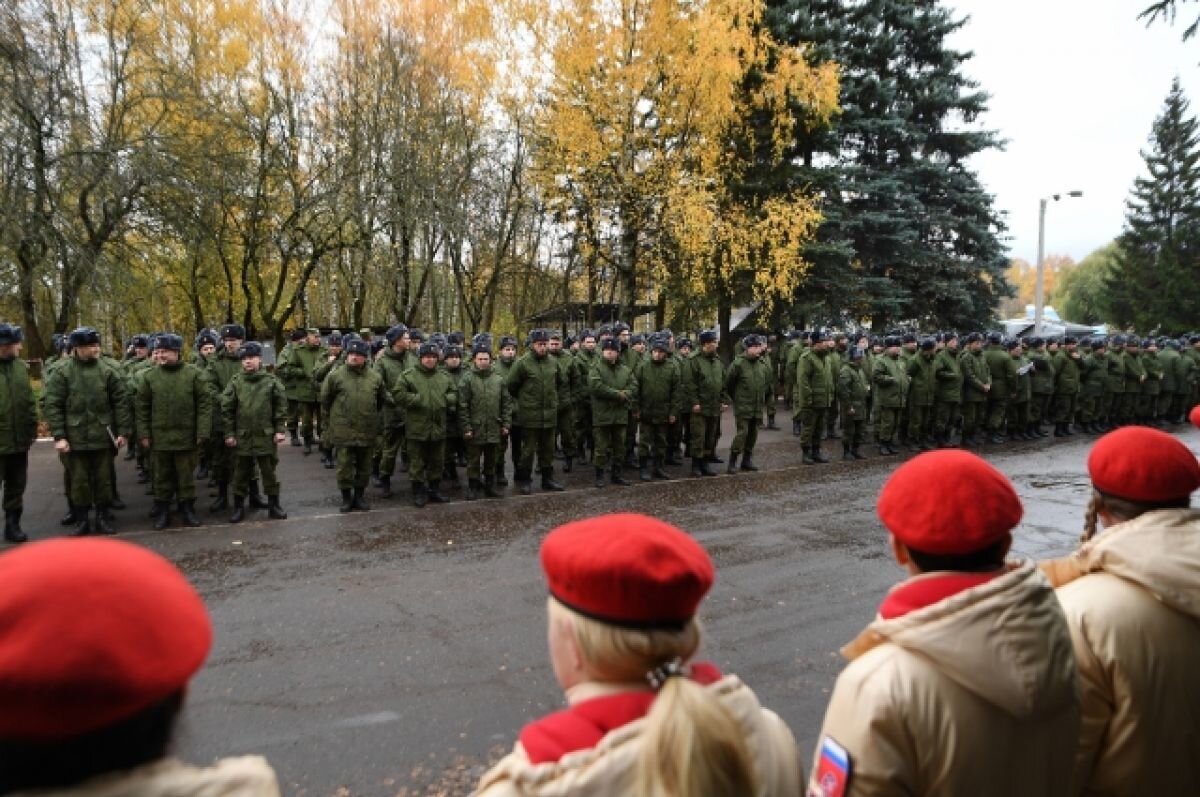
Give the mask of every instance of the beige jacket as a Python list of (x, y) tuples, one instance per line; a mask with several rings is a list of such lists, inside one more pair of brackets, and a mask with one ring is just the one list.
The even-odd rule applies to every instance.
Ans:
[[(645, 718), (608, 733), (596, 747), (571, 753), (556, 762), (531, 764), (519, 741), (513, 751), (485, 774), (475, 794), (485, 797), (539, 796), (604, 797), (633, 794), (632, 784)], [(760, 786), (759, 797), (795, 796), (800, 794), (803, 777), (795, 741), (789, 729), (775, 713), (761, 706), (753, 692), (735, 676), (728, 675), (707, 687), (744, 729), (749, 749), (754, 757)]]
[(1071, 628), (1081, 680), (1084, 722), (1078, 756), (1078, 793), (1094, 796), (1200, 795), (1200, 510), (1154, 511), (1110, 528), (1050, 569), (1059, 585), (1058, 595)]
[[(926, 797), (1059, 796), (1070, 793), (1073, 755), (1079, 727), (1079, 697), (1069, 631), (1050, 585), (1032, 562), (1024, 562), (995, 579), (893, 620), (878, 619), (842, 651), (851, 661), (836, 682), (818, 742), (816, 760), (819, 764), (821, 741), (828, 735), (850, 753), (851, 771), (848, 795), (922, 795)], [(823, 795), (815, 768), (808, 794)]]
[(173, 759), (164, 759), (126, 772), (99, 777), (69, 788), (16, 793), (11, 797), (279, 797), (280, 793), (275, 773), (265, 759), (259, 755), (223, 759), (206, 768), (198, 768)]

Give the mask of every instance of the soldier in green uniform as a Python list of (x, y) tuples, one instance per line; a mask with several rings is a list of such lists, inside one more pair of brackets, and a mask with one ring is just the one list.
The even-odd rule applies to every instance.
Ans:
[(657, 334), (650, 338), (650, 356), (642, 360), (635, 375), (638, 388), (639, 452), (640, 478), (644, 481), (671, 478), (665, 469), (669, 444), (668, 432), (676, 421), (680, 398), (680, 366), (670, 353), (671, 346), (669, 334)]
[(446, 431), (449, 411), (452, 405), (457, 409), (458, 397), (453, 378), (439, 367), (439, 351), (437, 345), (427, 341), (418, 348), (418, 365), (403, 373), (393, 393), (396, 404), (404, 407), (406, 415), (406, 427), (405, 431), (414, 504), (422, 508), (429, 502), (444, 503), (449, 500), (440, 493), (439, 486), (444, 467)]
[(5, 515), (4, 539), (11, 543), (23, 543), (29, 538), (20, 526), (23, 510), (23, 497), (27, 482), (28, 452), (36, 438), (38, 417), (33, 389), (26, 364), (20, 358), (23, 336), (19, 326), (0, 324), (0, 481), (3, 485), (3, 507)]
[(803, 453), (803, 464), (828, 463), (822, 452), (821, 445), (822, 433), (827, 429), (826, 416), (830, 412), (837, 375), (830, 357), (833, 344), (826, 332), (817, 329), (810, 336), (810, 348), (797, 360), (793, 402), (794, 408), (800, 412), (801, 428), (801, 445)]
[[(496, 484), (501, 487), (508, 487), (509, 481), (506, 475), (505, 456), (511, 444), (512, 448), (512, 460), (515, 467), (519, 459), (519, 429), (517, 425), (517, 420), (514, 413), (509, 435), (502, 438), (495, 473)], [(495, 362), (494, 369), (507, 384), (507, 377), (516, 361), (517, 341), (513, 336), (502, 336), (499, 340), (499, 356)], [(590, 430), (587, 437), (590, 441)]]
[(794, 398), (798, 367), (800, 360), (808, 351), (809, 337), (807, 333), (794, 331), (792, 343), (786, 354), (784, 373), (785, 394), (792, 403), (792, 435), (798, 437), (802, 435), (802, 409), (794, 403)]
[(537, 328), (530, 333), (530, 349), (515, 362), (507, 377), (506, 383), (515, 400), (515, 423), (522, 431), (515, 478), (523, 495), (531, 494), (532, 472), (535, 456), (541, 476), (541, 488), (548, 491), (563, 491), (563, 487), (553, 480), (554, 439), (557, 431), (559, 394), (567, 388), (556, 362), (549, 354), (549, 330)]
[(1102, 338), (1098, 337), (1088, 341), (1087, 352), (1080, 361), (1079, 419), (1083, 432), (1099, 434), (1106, 420), (1104, 414), (1104, 395), (1108, 374), (1108, 365), (1106, 353), (1106, 341)]
[(963, 373), (960, 358), (959, 339), (956, 333), (946, 333), (943, 337), (943, 346), (936, 354), (934, 364), (934, 414), (933, 427), (935, 444), (941, 447), (950, 447), (953, 430), (961, 413), (963, 397)]
[(1142, 406), (1142, 386), (1147, 378), (1145, 369), (1140, 357), (1140, 340), (1135, 336), (1131, 335), (1125, 339), (1124, 350), (1122, 357), (1124, 369), (1124, 390), (1121, 403), (1121, 418), (1123, 424), (1131, 424), (1140, 422), (1140, 410)]
[(600, 359), (589, 374), (589, 381), (593, 423), (595, 487), (604, 488), (606, 470), (610, 471), (611, 484), (627, 486), (629, 482), (623, 478), (624, 450), (631, 409), (638, 407), (638, 386), (633, 371), (621, 361), (621, 344), (617, 337), (602, 338)]
[[(345, 356), (343, 344), (346, 340), (357, 337), (356, 333), (342, 333), (335, 329), (329, 335), (323, 359), (314, 369), (312, 379), (313, 386), (318, 397), (325, 378), (335, 369), (344, 363)], [(323, 435), (318, 442), (322, 466), (327, 469), (335, 469), (335, 451)]]
[[(382, 353), (374, 362), (373, 366), (382, 379), (386, 391), (393, 395), (402, 374), (416, 364), (416, 357), (408, 350), (409, 342), (407, 326), (396, 323), (385, 332), (385, 347)], [(382, 421), (383, 432), (379, 466), (379, 484), (384, 498), (392, 496), (391, 478), (395, 471), (397, 457), (403, 449), (405, 421), (404, 408), (398, 404), (384, 406)]]
[(884, 341), (885, 350), (882, 356), (876, 359), (873, 367), (872, 384), (879, 416), (877, 433), (880, 455), (895, 455), (900, 453), (894, 446), (896, 432), (907, 391), (907, 376), (905, 363), (901, 359), (901, 339), (896, 336), (887, 336)]
[(1169, 340), (1168, 345), (1169, 349), (1178, 355), (1174, 358), (1175, 366), (1175, 389), (1169, 413), (1170, 423), (1177, 424), (1186, 422), (1186, 417), (1190, 409), (1188, 403), (1196, 373), (1195, 365), (1191, 358), (1182, 353), (1183, 346), (1178, 340)]
[(849, 349), (847, 358), (841, 366), (837, 384), (838, 404), (841, 414), (841, 424), (843, 439), (843, 460), (865, 458), (859, 449), (865, 437), (867, 416), (866, 401), (869, 391), (869, 380), (863, 370), (864, 350), (856, 346)]
[[(259, 342), (249, 341), (238, 347), (237, 354), (240, 370), (229, 378), (220, 396), (223, 437), (223, 444), (234, 458), (233, 477), (234, 509), (229, 518), (231, 523), (241, 522), (245, 516), (247, 498), (256, 492), (255, 472), (260, 473), (267, 500), (263, 507), (251, 503), (250, 508), (266, 508), (271, 519), (286, 519), (286, 514), (280, 504), (280, 484), (276, 474), (277, 446), (286, 440), (287, 399), (283, 386), (279, 379), (262, 368), (263, 347)], [(228, 348), (228, 329), (223, 329), (222, 336)]]
[(496, 491), (495, 476), (498, 459), (501, 455), (501, 441), (508, 436), (512, 419), (512, 398), (506, 387), (503, 377), (492, 368), (491, 349), (486, 341), (478, 341), (473, 349), (473, 366), (460, 383), (458, 390), (458, 414), (467, 448), (467, 473), (468, 479), (467, 500), (475, 500), (481, 493), (489, 498), (498, 498), (502, 495)]
[(721, 414), (728, 408), (728, 400), (723, 391), (724, 381), (724, 366), (717, 354), (719, 339), (715, 330), (704, 330), (699, 335), (700, 350), (685, 361), (686, 367), (681, 370), (681, 392), (684, 406), (688, 411), (690, 435), (690, 453), (692, 461), (692, 476), (716, 476), (715, 472), (707, 466), (712, 463), (719, 432)]
[(917, 353), (909, 358), (906, 370), (909, 381), (907, 401), (908, 415), (908, 437), (909, 445), (919, 451), (930, 451), (929, 439), (932, 432), (933, 420), (933, 411), (936, 389), (935, 363), (937, 343), (933, 337), (926, 337), (919, 340)]
[[(243, 365), (238, 356), (246, 335), (244, 327), (236, 324), (226, 324), (219, 329), (223, 347), (208, 360), (207, 367), (211, 386), (217, 396), (222, 396), (231, 379), (243, 370)], [(210, 512), (219, 512), (228, 508), (228, 487), (233, 475), (235, 452), (223, 443), (226, 436), (223, 424), (225, 413), (214, 413), (213, 431), (210, 437), (210, 467), (217, 486), (217, 497), (209, 506)], [(253, 508), (265, 508), (258, 496), (257, 489), (250, 489)]]
[(986, 426), (989, 443), (1004, 443), (1004, 427), (1010, 402), (1017, 388), (1017, 378), (1015, 362), (1003, 344), (1003, 340), (999, 333), (992, 332), (987, 335), (988, 345), (984, 352), (984, 358), (988, 366), (991, 378), (991, 387), (988, 393)]
[(563, 345), (563, 337), (560, 331), (554, 330), (549, 334), (548, 353), (554, 360), (560, 371), (560, 383), (565, 386), (559, 397), (557, 428), (557, 436), (562, 450), (564, 462), (563, 467), (564, 473), (570, 473), (573, 468), (573, 462), (576, 455), (575, 417), (575, 399), (580, 393), (580, 373), (574, 357)]
[(1193, 362), (1192, 375), (1189, 393), (1183, 412), (1184, 420), (1190, 412), (1191, 408), (1200, 402), (1200, 335), (1192, 335), (1188, 340), (1189, 345), (1181, 354)]
[(302, 344), (306, 335), (305, 330), (298, 328), (290, 333), (288, 341), (276, 357), (274, 373), (284, 386), (288, 401), (288, 409), (287, 428), (292, 446), (298, 447), (302, 445), (298, 432), (298, 420), (300, 412), (295, 395), (298, 376), (290, 372), (289, 363), (294, 348)]
[(1162, 385), (1165, 378), (1164, 370), (1158, 358), (1159, 348), (1155, 339), (1151, 337), (1143, 339), (1143, 346), (1140, 357), (1146, 376), (1139, 399), (1139, 422), (1144, 425), (1153, 426), (1160, 426), (1157, 414), (1159, 398), (1162, 393)]
[(1025, 355), (1025, 350), (1020, 339), (1011, 339), (1005, 342), (1005, 347), (1013, 364), (1016, 376), (1015, 387), (1011, 393), (1006, 412), (1007, 425), (1009, 438), (1015, 440), (1031, 440), (1037, 437), (1030, 427), (1029, 408), (1032, 397), (1032, 380), (1033, 364)]
[(1178, 416), (1175, 411), (1176, 396), (1179, 373), (1179, 345), (1176, 340), (1168, 338), (1162, 338), (1159, 342), (1158, 360), (1163, 373), (1161, 391), (1156, 409), (1156, 413), (1161, 425), (1178, 423)]
[(576, 387), (574, 404), (575, 434), (575, 449), (581, 461), (587, 463), (590, 459), (589, 453), (593, 448), (591, 408), (589, 376), (599, 357), (597, 349), (597, 338), (594, 330), (586, 329), (580, 333), (578, 340), (578, 350), (575, 355), (576, 379)]
[(324, 359), (319, 330), (314, 327), (303, 331), (297, 330), (302, 336), (300, 340), (294, 340), (277, 361), (276, 374), (283, 382), (289, 398), (289, 406), (294, 407), (294, 413), (290, 414), (289, 430), (293, 447), (300, 445), (298, 437), (303, 439), (304, 455), (310, 454), (320, 420), (317, 388), (313, 380), (314, 371)]
[(199, 450), (208, 444), (207, 435), (211, 433), (214, 399), (207, 374), (199, 368), (182, 361), (183, 338), (174, 334), (162, 334), (156, 340), (155, 350), (158, 365), (141, 374), (136, 384), (136, 426), (141, 436), (138, 442), (152, 460), (154, 506), (152, 515), (155, 530), (165, 528), (170, 522), (170, 506), (173, 496), (177, 501), (184, 525), (192, 527), (201, 525), (195, 513), (195, 483), (194, 476)]
[[(1054, 412), (1054, 398), (1057, 375), (1055, 368), (1056, 352), (1047, 350), (1047, 341), (1041, 337), (1035, 336), (1028, 339), (1028, 350), (1027, 357), (1034, 366), (1031, 376), (1031, 390), (1032, 396), (1029, 409), (1029, 420), (1031, 428), (1037, 437), (1046, 437), (1050, 433), (1043, 428), (1043, 423), (1052, 419)], [(1053, 343), (1054, 348), (1057, 349), (1057, 343)]]
[(671, 425), (668, 437), (668, 455), (665, 464), (673, 466), (683, 464), (679, 457), (681, 445), (684, 450), (684, 455), (690, 458), (690, 407), (685, 404), (683, 382), (687, 361), (692, 355), (694, 348), (691, 340), (685, 336), (676, 340), (672, 358), (678, 369), (680, 376), (680, 388), (678, 392), (678, 403), (675, 422)]
[[(131, 441), (136, 441), (140, 436), (137, 426), (136, 414), (134, 405), (135, 397), (135, 383), (134, 379), (136, 372), (149, 363), (149, 340), (147, 335), (137, 334), (130, 338), (125, 358), (120, 362), (120, 368), (126, 381), (126, 394), (130, 404), (130, 413), (134, 424)], [(128, 461), (136, 459), (138, 472), (143, 472), (146, 466), (145, 453), (140, 446), (131, 444), (127, 447), (124, 459)]]
[(1053, 410), (1056, 436), (1069, 436), (1073, 435), (1072, 424), (1075, 418), (1080, 390), (1080, 371), (1083, 357), (1078, 350), (1078, 339), (1072, 336), (1066, 336), (1063, 341), (1059, 351), (1053, 355), (1053, 364), (1055, 372), (1054, 397)]
[(738, 467), (738, 458), (742, 458), (741, 469), (745, 471), (758, 471), (753, 461), (753, 455), (765, 402), (772, 389), (772, 378), (769, 366), (763, 359), (763, 353), (766, 349), (766, 341), (761, 335), (751, 334), (744, 337), (744, 351), (732, 361), (725, 373), (723, 391), (729, 398), (733, 408), (736, 430), (727, 467), (727, 473), (734, 474)]
[[(466, 447), (458, 414), (458, 401), (447, 410), (446, 441), (442, 478), (453, 488), (460, 487), (457, 467), (460, 462), (465, 465), (466, 457)], [(449, 344), (443, 349), (441, 368), (453, 381), (456, 393), (468, 370), (463, 367), (461, 346)]]
[(370, 480), (371, 456), (376, 440), (383, 407), (393, 402), (378, 371), (368, 365), (371, 354), (370, 344), (358, 338), (345, 346), (346, 356), (343, 366), (332, 371), (323, 381), (320, 394), (322, 417), (328, 420), (326, 432), (330, 443), (337, 451), (337, 484), (342, 496), (341, 512), (365, 511), (371, 508), (364, 494)]
[[(109, 510), (114, 493), (111, 464), (112, 453), (124, 446), (132, 425), (125, 389), (125, 381), (117, 371), (101, 362), (99, 333), (91, 327), (81, 327), (70, 334), (71, 356), (49, 374), (44, 387), (44, 403), (46, 418), (58, 452), (65, 454), (70, 486), (69, 500), (76, 521), (75, 536), (90, 533), (113, 534), (112, 517)], [(94, 515), (89, 521), (89, 513), (93, 507)]]

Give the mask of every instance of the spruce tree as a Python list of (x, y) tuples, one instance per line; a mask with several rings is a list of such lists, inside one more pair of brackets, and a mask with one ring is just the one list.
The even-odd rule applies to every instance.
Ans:
[(1200, 177), (1197, 121), (1188, 114), (1189, 104), (1176, 77), (1151, 131), (1148, 150), (1142, 152), (1148, 174), (1136, 178), (1126, 205), (1126, 217), (1113, 272), (1106, 280), (1110, 318), (1117, 326), (1130, 327), (1144, 333), (1159, 330), (1173, 334), (1195, 328), (1200, 310)]
[(973, 129), (986, 107), (987, 96), (962, 70), (972, 54), (952, 50), (945, 40), (965, 23), (934, 0), (771, 0), (775, 35), (791, 43), (812, 42), (811, 58), (836, 60), (842, 68), (841, 113), (832, 130), (809, 133), (799, 118), (795, 162), (796, 178), (822, 190), (826, 220), (813, 253), (814, 271), (797, 298), (803, 304), (827, 307), (830, 314), (870, 320), (876, 330), (905, 321), (931, 326), (977, 327), (991, 320), (998, 300), (1011, 292), (1003, 275), (1008, 260), (999, 236), (1006, 227), (967, 161), (971, 155), (1000, 145), (995, 133)]

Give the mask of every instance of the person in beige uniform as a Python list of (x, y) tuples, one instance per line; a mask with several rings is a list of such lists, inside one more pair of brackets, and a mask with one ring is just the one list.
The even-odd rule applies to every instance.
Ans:
[(195, 767), (167, 756), (172, 733), (183, 706), (188, 682), (205, 660), (212, 645), (212, 627), (200, 596), (173, 564), (142, 547), (110, 539), (61, 539), (29, 544), (0, 556), (0, 701), (0, 794), (25, 797), (279, 797), (276, 775), (264, 758), (251, 756), (223, 759), (207, 767)]
[[(1077, 795), (1125, 797), (1200, 794), (1200, 587), (1200, 512), (1190, 508), (1190, 495), (1200, 487), (1200, 464), (1187, 446), (1170, 434), (1143, 427), (1125, 427), (1101, 437), (1089, 455), (1088, 468), (1093, 488), (1082, 545), (1073, 555), (1042, 565), (1057, 591), (1071, 630), (1082, 687), (1083, 724), (1077, 756)], [(1099, 522), (1105, 532), (1093, 539)]]
[(802, 773), (793, 736), (777, 715), (761, 706), (752, 691), (735, 676), (722, 674), (711, 664), (691, 661), (702, 640), (695, 611), (714, 580), (713, 566), (705, 550), (688, 534), (662, 521), (642, 515), (616, 514), (569, 523), (552, 531), (543, 542), (540, 559), (550, 587), (548, 637), (553, 670), (566, 695), (567, 708), (525, 726), (513, 751), (485, 774), (475, 794), (490, 797), (583, 795), (793, 796), (801, 793)]
[(1069, 794), (1081, 713), (1070, 633), (1050, 584), (1033, 562), (1005, 564), (1012, 533), (1024, 510), (1008, 478), (980, 458), (964, 451), (942, 450), (919, 455), (896, 470), (880, 494), (876, 510), (890, 533), (892, 554), (911, 577), (888, 592), (877, 617), (843, 652), (851, 662), (837, 680), (821, 729), (808, 794), (812, 797), (887, 795), (1053, 797)]

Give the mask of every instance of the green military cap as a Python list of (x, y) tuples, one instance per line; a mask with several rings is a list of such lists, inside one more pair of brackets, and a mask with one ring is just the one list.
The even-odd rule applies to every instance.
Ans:
[(319, 329), (315, 327), (310, 327), (305, 330), (307, 335), (318, 336), (321, 334)]

